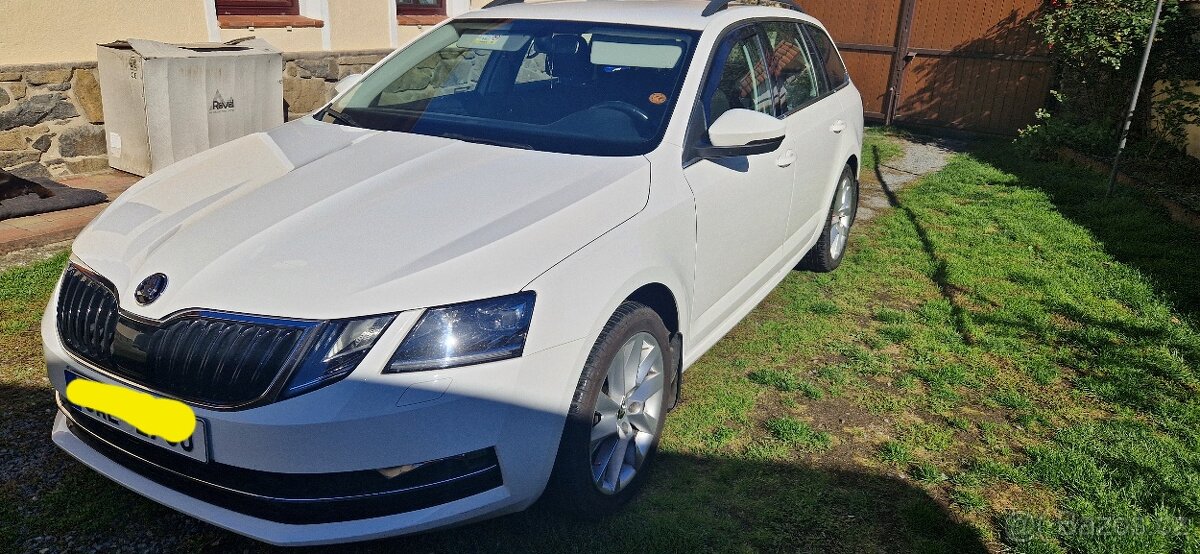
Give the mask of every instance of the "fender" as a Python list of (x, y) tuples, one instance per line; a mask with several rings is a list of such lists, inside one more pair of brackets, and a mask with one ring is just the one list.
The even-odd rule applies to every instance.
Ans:
[[(584, 338), (589, 349), (616, 308), (638, 289), (649, 284), (661, 284), (670, 291), (675, 300), (680, 333), (687, 337), (692, 319), (691, 294), (695, 268), (695, 202), (682, 177), (655, 179), (670, 165), (652, 163), (650, 195), (646, 208), (629, 220), (600, 237), (530, 282), (524, 289), (536, 291), (539, 295), (526, 348), (530, 353)], [(546, 315), (553, 315), (554, 324), (539, 324)]]

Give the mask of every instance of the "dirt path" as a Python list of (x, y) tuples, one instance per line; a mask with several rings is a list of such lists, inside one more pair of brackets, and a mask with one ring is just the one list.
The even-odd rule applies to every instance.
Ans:
[(863, 222), (872, 220), (883, 210), (897, 205), (895, 193), (926, 175), (934, 173), (945, 167), (951, 156), (966, 149), (968, 143), (946, 139), (938, 139), (930, 137), (913, 136), (893, 138), (904, 148), (904, 155), (897, 159), (890, 160), (875, 168), (863, 168), (860, 189), (860, 199), (857, 220)]

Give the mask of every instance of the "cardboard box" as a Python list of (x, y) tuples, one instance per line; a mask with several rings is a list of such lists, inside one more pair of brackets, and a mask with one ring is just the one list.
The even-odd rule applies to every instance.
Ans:
[(174, 162), (234, 139), (280, 125), (284, 122), (282, 53), (263, 40), (251, 38), (222, 43), (174, 44), (135, 39), (98, 45), (98, 66), (110, 166), (116, 169), (145, 176)]

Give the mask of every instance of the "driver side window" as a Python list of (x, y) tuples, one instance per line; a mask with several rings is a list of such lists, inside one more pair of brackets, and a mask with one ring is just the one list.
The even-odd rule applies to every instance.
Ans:
[(752, 27), (728, 37), (718, 50), (704, 100), (704, 106), (709, 125), (729, 109), (742, 108), (773, 115), (772, 96), (767, 70), (766, 58), (758, 35)]

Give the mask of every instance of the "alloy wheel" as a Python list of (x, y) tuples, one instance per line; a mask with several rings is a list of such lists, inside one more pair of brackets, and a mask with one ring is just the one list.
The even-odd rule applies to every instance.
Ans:
[(839, 259), (845, 249), (855, 213), (855, 209), (857, 202), (857, 194), (851, 177), (845, 175), (840, 183), (835, 198), (834, 207), (830, 225), (830, 238), (829, 245), (831, 258)]
[(652, 448), (662, 414), (664, 394), (664, 355), (660, 344), (651, 334), (643, 332), (633, 336), (620, 348), (610, 365), (603, 386), (596, 403), (590, 445), (592, 480), (596, 487), (605, 494), (616, 494), (631, 482), (644, 463)]

